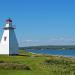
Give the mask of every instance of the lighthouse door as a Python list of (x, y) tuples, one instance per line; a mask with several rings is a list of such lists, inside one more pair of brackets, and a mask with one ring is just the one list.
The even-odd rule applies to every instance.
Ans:
[(5, 35), (4, 40), (5, 41), (6, 41), (7, 37)]

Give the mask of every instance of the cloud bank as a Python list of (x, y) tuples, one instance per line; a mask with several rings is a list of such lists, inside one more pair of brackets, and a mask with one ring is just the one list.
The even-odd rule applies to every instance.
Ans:
[(32, 46), (45, 45), (75, 45), (75, 37), (56, 37), (48, 39), (42, 40), (44, 39), (38, 40), (33, 40), (29, 39), (20, 41), (19, 45), (22, 46)]

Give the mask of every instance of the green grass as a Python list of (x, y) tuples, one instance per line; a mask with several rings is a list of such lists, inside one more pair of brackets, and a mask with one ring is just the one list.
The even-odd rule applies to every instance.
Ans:
[(46, 55), (38, 54), (26, 53), (21, 50), (20, 53), (20, 55), (18, 56), (12, 56), (4, 55), (0, 55), (0, 63), (3, 63), (1, 62), (5, 63), (9, 63), (20, 64), (24, 64), (28, 66), (29, 66), (30, 70), (25, 70), (11, 69), (11, 71), (9, 66), (9, 69), (5, 70), (7, 69), (0, 69), (0, 75), (75, 75), (75, 58), (64, 57), (60, 56), (54, 56)]

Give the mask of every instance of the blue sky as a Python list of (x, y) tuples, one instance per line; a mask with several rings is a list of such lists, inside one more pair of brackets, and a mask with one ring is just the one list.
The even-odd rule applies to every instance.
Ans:
[[(18, 39), (19, 44), (20, 46), (24, 46), (41, 45), (75, 45), (75, 0), (0, 0), (0, 27), (3, 28), (1, 27), (5, 24), (5, 20), (9, 17), (11, 17), (13, 20), (13, 24), (16, 25), (16, 35)], [(2, 29), (0, 29), (0, 38), (2, 34)]]

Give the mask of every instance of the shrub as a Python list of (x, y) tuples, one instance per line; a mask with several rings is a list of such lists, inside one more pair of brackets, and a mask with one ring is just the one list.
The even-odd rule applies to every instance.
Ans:
[(11, 63), (0, 63), (0, 69), (6, 69), (17, 70), (21, 69), (22, 70), (31, 70), (30, 67), (24, 64)]

